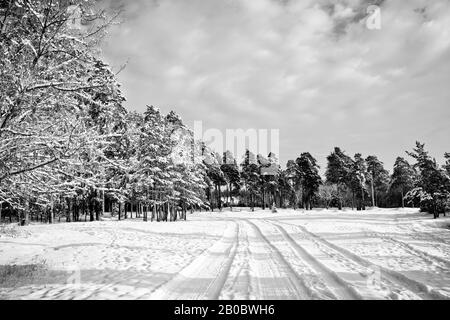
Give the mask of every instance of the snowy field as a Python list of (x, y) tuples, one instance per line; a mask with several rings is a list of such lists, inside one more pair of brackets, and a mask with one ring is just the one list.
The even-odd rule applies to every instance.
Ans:
[(109, 221), (47, 225), (33, 225), (21, 228), (9, 226), (0, 227), (0, 299), (255, 299), (450, 299), (450, 218), (435, 219), (411, 209), (387, 210), (378, 209), (361, 212), (324, 210), (310, 212), (282, 210), (275, 214), (269, 211), (245, 212), (199, 213), (188, 216), (188, 222), (164, 223), (145, 223), (139, 220)]

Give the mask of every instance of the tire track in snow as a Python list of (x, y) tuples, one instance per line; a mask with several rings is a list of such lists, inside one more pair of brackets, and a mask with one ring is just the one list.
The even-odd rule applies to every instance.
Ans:
[[(429, 243), (435, 242), (441, 245), (443, 245), (450, 246), (448, 243), (449, 243), (450, 238), (447, 237), (445, 238), (442, 237), (430, 232), (424, 232), (420, 230), (419, 230), (413, 226), (412, 229), (401, 225), (399, 225), (398, 228), (405, 231), (405, 233), (410, 234), (411, 238), (415, 240), (420, 241), (431, 242)], [(443, 228), (437, 228), (442, 232)]]
[(234, 221), (226, 229), (222, 238), (215, 242), (213, 246), (208, 249), (177, 274), (170, 280), (155, 289), (148, 299), (165, 299), (174, 300), (178, 299), (189, 300), (217, 300), (219, 296), (230, 271), (237, 250), (238, 244), (239, 225)]
[[(258, 289), (259, 293), (258, 295), (259, 299), (267, 299), (267, 293), (262, 291), (277, 291), (277, 289), (284, 291), (288, 289), (292, 290), (287, 295), (275, 297), (275, 299), (318, 299), (317, 295), (309, 288), (295, 271), (291, 265), (287, 262), (281, 253), (267, 238), (262, 232), (259, 227), (248, 219), (243, 219), (254, 231), (255, 237), (258, 238), (257, 243), (265, 244), (265, 246), (268, 250), (267, 254), (271, 256), (269, 260), (261, 261), (267, 268), (272, 262), (276, 269), (271, 271), (275, 271), (285, 276), (287, 283), (284, 283), (281, 277), (277, 280), (272, 273), (271, 277), (272, 277), (271, 281), (277, 283), (278, 288), (276, 287), (266, 286), (263, 282), (263, 278), (258, 278), (259, 282)], [(270, 299), (274, 299), (274, 297), (270, 297)], [(295, 293), (295, 296), (291, 295)]]
[(281, 222), (278, 223), (292, 226), (303, 232), (306, 235), (312, 240), (315, 240), (328, 247), (340, 253), (347, 258), (367, 268), (376, 267), (380, 270), (382, 278), (384, 278), (392, 283), (394, 283), (410, 291), (424, 300), (443, 299), (449, 299), (449, 298), (426, 285), (418, 281), (411, 279), (399, 272), (391, 270), (369, 261), (349, 251), (326, 240), (318, 235), (308, 231), (305, 227), (298, 225)]
[[(331, 270), (339, 270), (335, 273), (353, 287), (365, 299), (398, 299), (400, 295), (405, 296), (406, 292), (406, 299), (421, 299), (415, 294), (410, 293), (409, 291), (405, 292), (402, 286), (399, 287), (386, 279), (381, 277), (376, 279), (375, 269), (366, 267), (347, 257), (338, 251), (332, 249), (302, 232), (292, 234), (299, 238), (296, 242), (302, 243), (302, 247), (311, 255), (320, 260)], [(296, 225), (281, 222), (277, 222), (298, 229)], [(374, 280), (378, 282), (371, 282)]]
[[(219, 300), (230, 300), (234, 299), (245, 300), (249, 300), (254, 297), (253, 288), (251, 281), (252, 280), (250, 273), (250, 267), (249, 262), (250, 256), (248, 236), (244, 229), (240, 226), (238, 234), (238, 247), (232, 265), (228, 274), (228, 277), (223, 287)], [(238, 222), (239, 226), (240, 222)]]
[(367, 232), (367, 236), (376, 237), (380, 238), (397, 245), (403, 248), (403, 249), (411, 254), (416, 256), (422, 259), (429, 264), (433, 264), (440, 268), (442, 271), (446, 271), (450, 270), (450, 262), (444, 259), (416, 248), (406, 242), (399, 240), (393, 238), (376, 232)]
[(311, 267), (311, 269), (315, 270), (320, 278), (324, 281), (328, 288), (332, 290), (339, 299), (348, 300), (352, 300), (362, 299), (362, 297), (349, 283), (345, 281), (341, 278), (334, 272), (329, 269), (310, 254), (293, 239), (283, 227), (275, 223), (264, 220), (266, 222), (276, 227), (279, 231), (285, 240), (297, 254), (297, 256)]

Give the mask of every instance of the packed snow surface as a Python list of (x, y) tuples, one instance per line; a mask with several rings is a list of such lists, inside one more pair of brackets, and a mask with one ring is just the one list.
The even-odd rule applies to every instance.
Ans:
[[(169, 223), (143, 222), (139, 220), (89, 222), (85, 223), (65, 223), (50, 225), (32, 225), (25, 227), (3, 227), (0, 231), (0, 264), (3, 274), (0, 284), (0, 299), (254, 299), (450, 299), (450, 218), (435, 219), (414, 209), (374, 209), (363, 212), (327, 210), (307, 211), (281, 210), (277, 213), (259, 210), (254, 212), (235, 210), (231, 212), (198, 213), (188, 216), (188, 221)], [(9, 272), (13, 275), (16, 267), (32, 265), (45, 266), (38, 275), (21, 274), (17, 281), (8, 281)]]

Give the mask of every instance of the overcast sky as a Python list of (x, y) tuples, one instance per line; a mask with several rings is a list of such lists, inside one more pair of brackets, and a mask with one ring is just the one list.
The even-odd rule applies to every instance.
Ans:
[[(290, 159), (294, 159), (302, 152), (309, 151), (325, 165), (325, 158), (336, 145), (353, 155), (357, 152), (378, 155), (390, 171), (396, 157), (413, 147), (416, 140), (424, 141), (433, 155), (441, 162), (444, 152), (450, 152), (450, 0), (370, 1), (355, 0), (339, 1), (237, 0), (105, 0), (115, 7), (123, 7), (123, 23), (111, 31), (103, 49), (105, 58), (116, 70), (128, 60), (128, 66), (119, 74), (129, 109), (143, 111), (147, 104), (157, 106), (165, 113), (173, 110), (181, 115), (186, 124), (192, 127), (195, 120), (202, 120), (206, 128), (280, 129), (280, 159), (283, 165)], [(363, 19), (368, 5), (375, 2), (381, 7), (381, 30), (369, 30)]]

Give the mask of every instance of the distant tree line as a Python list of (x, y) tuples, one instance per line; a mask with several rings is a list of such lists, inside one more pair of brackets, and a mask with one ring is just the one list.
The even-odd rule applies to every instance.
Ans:
[[(212, 208), (222, 209), (224, 204), (231, 205), (233, 196), (239, 199), (238, 205), (253, 208), (257, 206), (263, 209), (273, 205), (284, 208), (301, 208), (309, 211), (314, 207), (326, 208), (333, 207), (340, 209), (347, 207), (357, 210), (364, 210), (368, 207), (396, 208), (401, 207), (415, 207), (435, 215), (444, 214), (450, 205), (450, 154), (445, 155), (446, 162), (442, 167), (426, 152), (424, 144), (417, 142), (413, 151), (405, 153), (415, 161), (411, 165), (403, 156), (396, 159), (392, 174), (384, 168), (383, 162), (373, 155), (364, 157), (359, 153), (350, 158), (341, 148), (336, 147), (327, 158), (327, 165), (324, 180), (320, 175), (317, 160), (309, 153), (303, 153), (295, 160), (288, 161), (284, 171), (277, 163), (275, 155), (270, 153), (267, 160), (260, 155), (256, 156), (248, 150), (239, 166), (228, 151), (222, 157), (216, 155), (217, 162), (207, 165), (208, 200)], [(276, 168), (268, 176), (263, 168), (272, 167), (276, 163)]]

